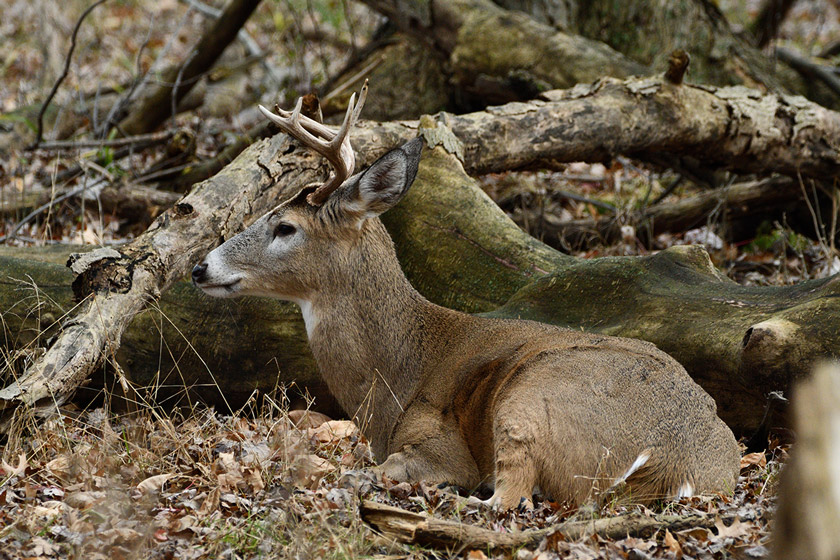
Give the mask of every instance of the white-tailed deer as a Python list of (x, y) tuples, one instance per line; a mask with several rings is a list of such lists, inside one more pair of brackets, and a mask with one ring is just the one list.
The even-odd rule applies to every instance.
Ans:
[(346, 412), (362, 421), (383, 475), (399, 480), (446, 482), (472, 488), (484, 482), (496, 486), (491, 503), (508, 509), (531, 497), (535, 485), (555, 499), (578, 503), (614, 488), (638, 502), (705, 492), (733, 491), (739, 470), (739, 451), (732, 433), (716, 415), (716, 402), (693, 381), (681, 365), (650, 343), (563, 329), (531, 321), (481, 318), (443, 308), (426, 300), (410, 285), (399, 265), (392, 241), (377, 216), (396, 204), (408, 190), (417, 172), (423, 142), (417, 138), (383, 156), (365, 171), (353, 176), (354, 158), (348, 135), (364, 101), (365, 89), (357, 105), (351, 103), (339, 132), (300, 115), (300, 102), (293, 112), (260, 110), (280, 128), (329, 159), (335, 174), (322, 187), (305, 189), (214, 250), (192, 272), (194, 284), (211, 296), (264, 295), (294, 301), (301, 307), (312, 352), (328, 386)]

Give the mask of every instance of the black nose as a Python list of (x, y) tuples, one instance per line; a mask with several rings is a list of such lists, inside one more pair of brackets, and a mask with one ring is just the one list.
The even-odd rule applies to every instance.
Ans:
[(199, 283), (204, 281), (206, 275), (207, 265), (206, 263), (202, 263), (195, 266), (192, 271), (192, 279), (195, 283)]

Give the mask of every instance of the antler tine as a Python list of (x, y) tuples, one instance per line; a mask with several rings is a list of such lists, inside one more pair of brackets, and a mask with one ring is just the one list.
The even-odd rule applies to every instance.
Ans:
[(341, 126), (337, 132), (314, 120), (300, 114), (302, 107), (302, 98), (299, 98), (292, 113), (277, 108), (279, 115), (271, 112), (260, 105), (259, 108), (262, 113), (284, 131), (308, 147), (325, 157), (332, 165), (334, 172), (328, 180), (307, 197), (308, 202), (314, 205), (320, 205), (352, 174), (355, 166), (355, 155), (350, 144), (350, 131), (357, 120), (365, 101), (368, 88), (366, 81), (360, 93), (359, 102), (355, 102), (355, 93), (351, 96), (345, 116)]

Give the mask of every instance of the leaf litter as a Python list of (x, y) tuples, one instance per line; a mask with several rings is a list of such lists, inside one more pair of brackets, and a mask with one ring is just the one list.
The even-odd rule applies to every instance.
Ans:
[[(743, 455), (741, 476), (733, 496), (705, 496), (660, 503), (651, 509), (619, 503), (575, 509), (536, 495), (533, 509), (497, 512), (469, 498), (470, 490), (442, 485), (400, 482), (379, 478), (369, 469), (375, 464), (367, 441), (353, 422), (304, 411), (225, 416), (206, 409), (183, 418), (168, 418), (149, 411), (119, 416), (99, 410), (56, 417), (9, 438), (0, 463), (0, 558), (280, 558), (435, 557), (543, 559), (554, 558), (768, 558), (769, 524), (775, 504), (775, 487), (786, 449), (777, 445), (769, 451)], [(573, 541), (551, 532), (535, 546), (514, 550), (494, 549), (434, 550), (391, 541), (367, 526), (359, 515), (359, 502), (365, 499), (501, 533), (540, 529), (571, 520), (607, 517), (633, 512), (701, 515), (714, 521), (713, 528), (664, 529), (646, 537), (629, 536), (613, 540), (595, 535)], [(477, 490), (475, 496), (486, 499), (487, 491)]]

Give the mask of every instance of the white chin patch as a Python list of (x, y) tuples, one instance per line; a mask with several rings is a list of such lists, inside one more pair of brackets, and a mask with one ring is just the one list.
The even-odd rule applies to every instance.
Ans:
[(199, 285), (198, 287), (206, 294), (212, 297), (223, 298), (234, 297), (238, 295), (240, 290), (239, 287), (239, 283), (238, 281), (228, 285), (209, 285), (205, 286)]

